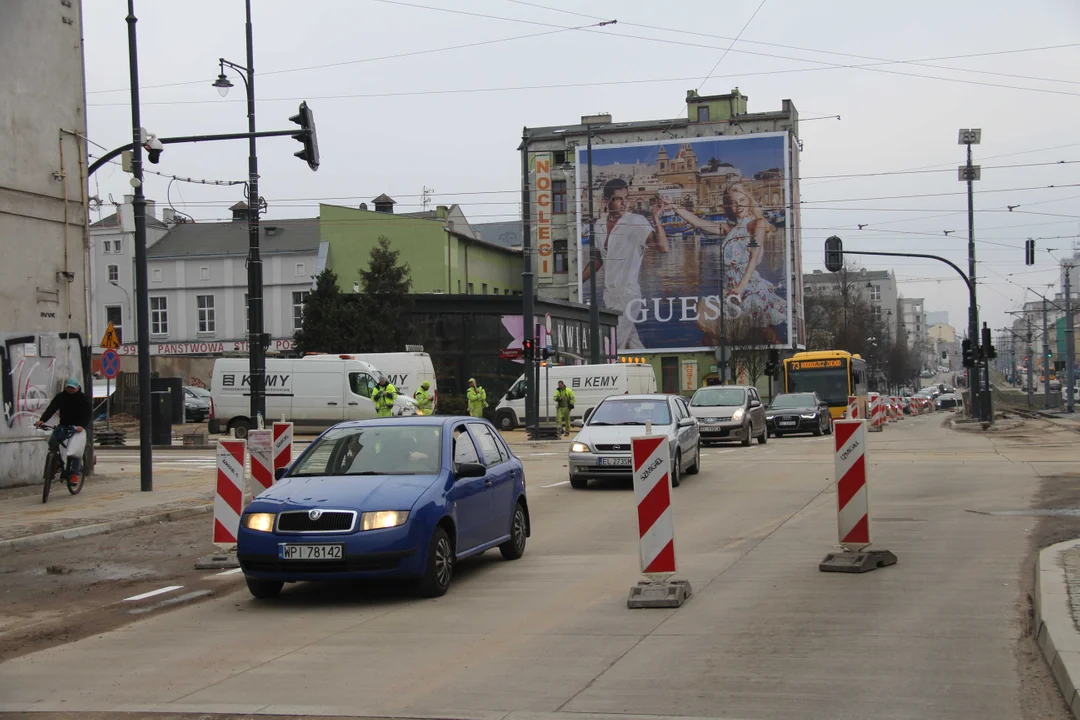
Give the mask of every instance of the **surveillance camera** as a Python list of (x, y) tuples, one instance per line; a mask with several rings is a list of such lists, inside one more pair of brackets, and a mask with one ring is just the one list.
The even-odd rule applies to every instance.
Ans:
[(150, 135), (148, 140), (143, 145), (144, 149), (146, 149), (148, 154), (148, 160), (153, 164), (158, 164), (163, 150), (163, 145), (156, 135)]

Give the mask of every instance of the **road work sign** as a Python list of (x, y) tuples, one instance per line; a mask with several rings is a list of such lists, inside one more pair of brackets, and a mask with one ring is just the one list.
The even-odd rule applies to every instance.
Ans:
[(115, 350), (120, 347), (120, 340), (112, 322), (109, 322), (107, 328), (100, 344), (101, 348)]

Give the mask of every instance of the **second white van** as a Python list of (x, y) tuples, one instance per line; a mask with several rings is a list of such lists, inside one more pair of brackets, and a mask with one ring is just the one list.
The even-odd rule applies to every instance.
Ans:
[(380, 370), (402, 395), (412, 398), (423, 382), (429, 382), (434, 398), (434, 410), (438, 410), (438, 398), (437, 383), (433, 364), (429, 354), (424, 352), (400, 352), (398, 353), (355, 353), (333, 354), (312, 354), (302, 357), (303, 361), (322, 361), (348, 359), (360, 360), (371, 364)]
[[(539, 404), (540, 416), (554, 419), (556, 412), (552, 398), (560, 380), (575, 393), (575, 406), (571, 413), (571, 419), (586, 418), (603, 399), (612, 395), (656, 393), (657, 389), (655, 373), (651, 365), (643, 363), (619, 363), (613, 364), (560, 366), (540, 367), (540, 382), (541, 394)], [(526, 380), (523, 374), (508, 390), (495, 408), (497, 426), (503, 430), (512, 430), (524, 423), (525, 413)]]

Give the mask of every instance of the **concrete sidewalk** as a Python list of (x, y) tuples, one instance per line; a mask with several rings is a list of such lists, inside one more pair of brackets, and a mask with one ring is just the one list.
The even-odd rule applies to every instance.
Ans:
[(1074, 717), (1080, 717), (1080, 628), (1080, 540), (1072, 540), (1053, 545), (1040, 551), (1035, 572), (1035, 631), (1038, 644), (1050, 666), (1062, 694)]
[(211, 512), (216, 475), (213, 471), (155, 472), (153, 492), (141, 492), (138, 473), (114, 475), (95, 475), (88, 478), (80, 494), (71, 496), (63, 482), (54, 481), (48, 504), (42, 504), (42, 484), (0, 490), (0, 552), (29, 548), (71, 538), (104, 533), (135, 526), (178, 519)]

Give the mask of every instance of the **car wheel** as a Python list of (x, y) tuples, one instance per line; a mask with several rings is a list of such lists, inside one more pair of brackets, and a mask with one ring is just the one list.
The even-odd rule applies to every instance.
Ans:
[(500, 430), (505, 431), (511, 431), (515, 429), (517, 425), (513, 414), (508, 412), (498, 414), (497, 419), (497, 423)]
[(681, 480), (681, 451), (677, 451), (676, 453), (671, 475), (671, 481), (672, 487), (679, 487)]
[(588, 484), (587, 478), (579, 477), (571, 475), (570, 478), (570, 484), (573, 489), (586, 489)]
[(517, 560), (524, 554), (527, 540), (527, 519), (523, 504), (519, 501), (516, 505), (512, 521), (510, 539), (498, 547), (505, 560)]
[(252, 596), (257, 599), (272, 599), (277, 597), (285, 584), (281, 581), (268, 580), (245, 577), (247, 586)]
[(748, 424), (743, 427), (742, 435), (743, 434), (741, 442), (742, 446), (747, 447), (751, 446), (751, 439), (752, 425)]
[(813, 436), (818, 437), (822, 436), (824, 433), (820, 419), (819, 419), (813, 430)]
[(694, 464), (685, 471), (689, 475), (695, 475), (699, 473), (701, 460), (700, 449), (700, 442), (695, 448)]
[(239, 419), (231, 422), (229, 428), (235, 431), (235, 437), (238, 439), (245, 439), (247, 436), (251, 426), (248, 420), (244, 419)]
[(422, 596), (430, 598), (439, 597), (445, 594), (449, 587), (453, 571), (454, 555), (453, 547), (446, 531), (441, 527), (436, 527), (430, 540), (425, 573), (419, 584), (419, 591)]
[(759, 445), (763, 445), (767, 443), (769, 433), (766, 427), (758, 438)]

